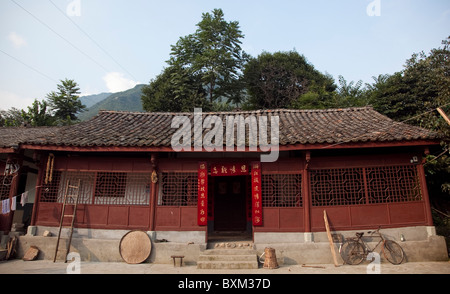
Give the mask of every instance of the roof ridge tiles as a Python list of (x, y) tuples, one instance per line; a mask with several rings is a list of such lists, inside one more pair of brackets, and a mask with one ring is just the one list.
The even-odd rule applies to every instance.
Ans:
[[(289, 109), (283, 108), (267, 109), (247, 110), (225, 111), (202, 111), (202, 114), (230, 114), (234, 115), (243, 113), (247, 114), (252, 113), (265, 113), (288, 112), (310, 113), (321, 112), (343, 112), (371, 110), (373, 111), (373, 106), (363, 106), (361, 107), (337, 108), (315, 109)], [(126, 114), (149, 115), (181, 115), (191, 114), (194, 112), (164, 112), (160, 111), (154, 112), (123, 111), (117, 110), (100, 110), (97, 116), (101, 115), (110, 114)]]

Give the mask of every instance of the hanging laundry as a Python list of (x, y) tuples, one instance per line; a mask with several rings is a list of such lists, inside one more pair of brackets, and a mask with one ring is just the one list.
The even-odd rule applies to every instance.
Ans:
[(2, 201), (2, 214), (6, 214), (10, 212), (10, 203), (9, 198)]
[(16, 200), (17, 196), (13, 196), (15, 197), (12, 197), (11, 202), (11, 211), (15, 211), (16, 209)]
[(20, 202), (22, 206), (25, 206), (26, 203), (28, 203), (28, 191), (27, 191), (21, 194), (21, 200)]

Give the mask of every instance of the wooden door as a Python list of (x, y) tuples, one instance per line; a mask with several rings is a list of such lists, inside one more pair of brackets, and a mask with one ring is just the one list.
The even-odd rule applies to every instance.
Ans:
[(214, 191), (214, 231), (246, 231), (246, 185), (245, 176), (224, 176), (222, 177), (216, 177)]

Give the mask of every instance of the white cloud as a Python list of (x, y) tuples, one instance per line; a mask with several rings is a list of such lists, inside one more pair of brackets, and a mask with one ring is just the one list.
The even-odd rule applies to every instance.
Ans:
[(13, 107), (17, 108), (18, 109), (25, 109), (33, 103), (34, 99), (32, 98), (28, 98), (22, 97), (15, 93), (10, 92), (8, 91), (0, 90), (0, 110), (7, 110)]
[(8, 38), (12, 43), (15, 48), (19, 48), (26, 45), (27, 43), (25, 39), (21, 36), (19, 35), (15, 32), (11, 32), (8, 36)]
[(138, 82), (125, 78), (123, 74), (118, 72), (111, 72), (102, 77), (105, 82), (108, 89), (108, 92), (110, 92), (114, 93), (123, 91), (132, 88), (138, 84)]

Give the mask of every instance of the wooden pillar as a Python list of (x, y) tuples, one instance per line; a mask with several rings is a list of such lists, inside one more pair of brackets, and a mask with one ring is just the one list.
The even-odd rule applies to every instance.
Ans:
[[(12, 197), (17, 196), (18, 188), (20, 180), (21, 169), (23, 162), (23, 156), (18, 154), (13, 154), (15, 155), (9, 155), (7, 161), (14, 162), (12, 163), (17, 163), (20, 168), (17, 172), (13, 174), (13, 177), (10, 185), (9, 196), (10, 205), (11, 205)], [(6, 215), (4, 219), (6, 223), (3, 227), (9, 232), (11, 228), (13, 220), (14, 215), (14, 211), (11, 210), (8, 215)]]
[(303, 205), (304, 207), (304, 216), (305, 232), (310, 233), (311, 231), (311, 205), (310, 196), (309, 175), (309, 174), (310, 152), (311, 151), (306, 151), (305, 158), (305, 163), (303, 171), (302, 184)]
[(149, 228), (150, 232), (155, 230), (155, 219), (156, 213), (157, 197), (158, 183), (160, 179), (158, 179), (157, 158), (157, 154), (152, 152), (151, 157), (152, 172), (151, 181), (151, 191), (149, 204), (150, 208), (150, 213)]
[(433, 226), (433, 223), (431, 211), (431, 207), (429, 197), (426, 180), (423, 164), (424, 163), (417, 165), (418, 174), (421, 188), (422, 196), (422, 198), (424, 202), (426, 219), (426, 225), (431, 226)]
[[(35, 191), (35, 198), (32, 210), (32, 215), (30, 224), (31, 226), (35, 226), (37, 221), (37, 216), (40, 202), (40, 198), (43, 181), (45, 174), (45, 170), (46, 166), (45, 163), (47, 160), (48, 155), (44, 156), (42, 153), (41, 155), (38, 162), (37, 157), (37, 153), (35, 153), (36, 162), (38, 169)], [(31, 196), (30, 194), (29, 197)]]

